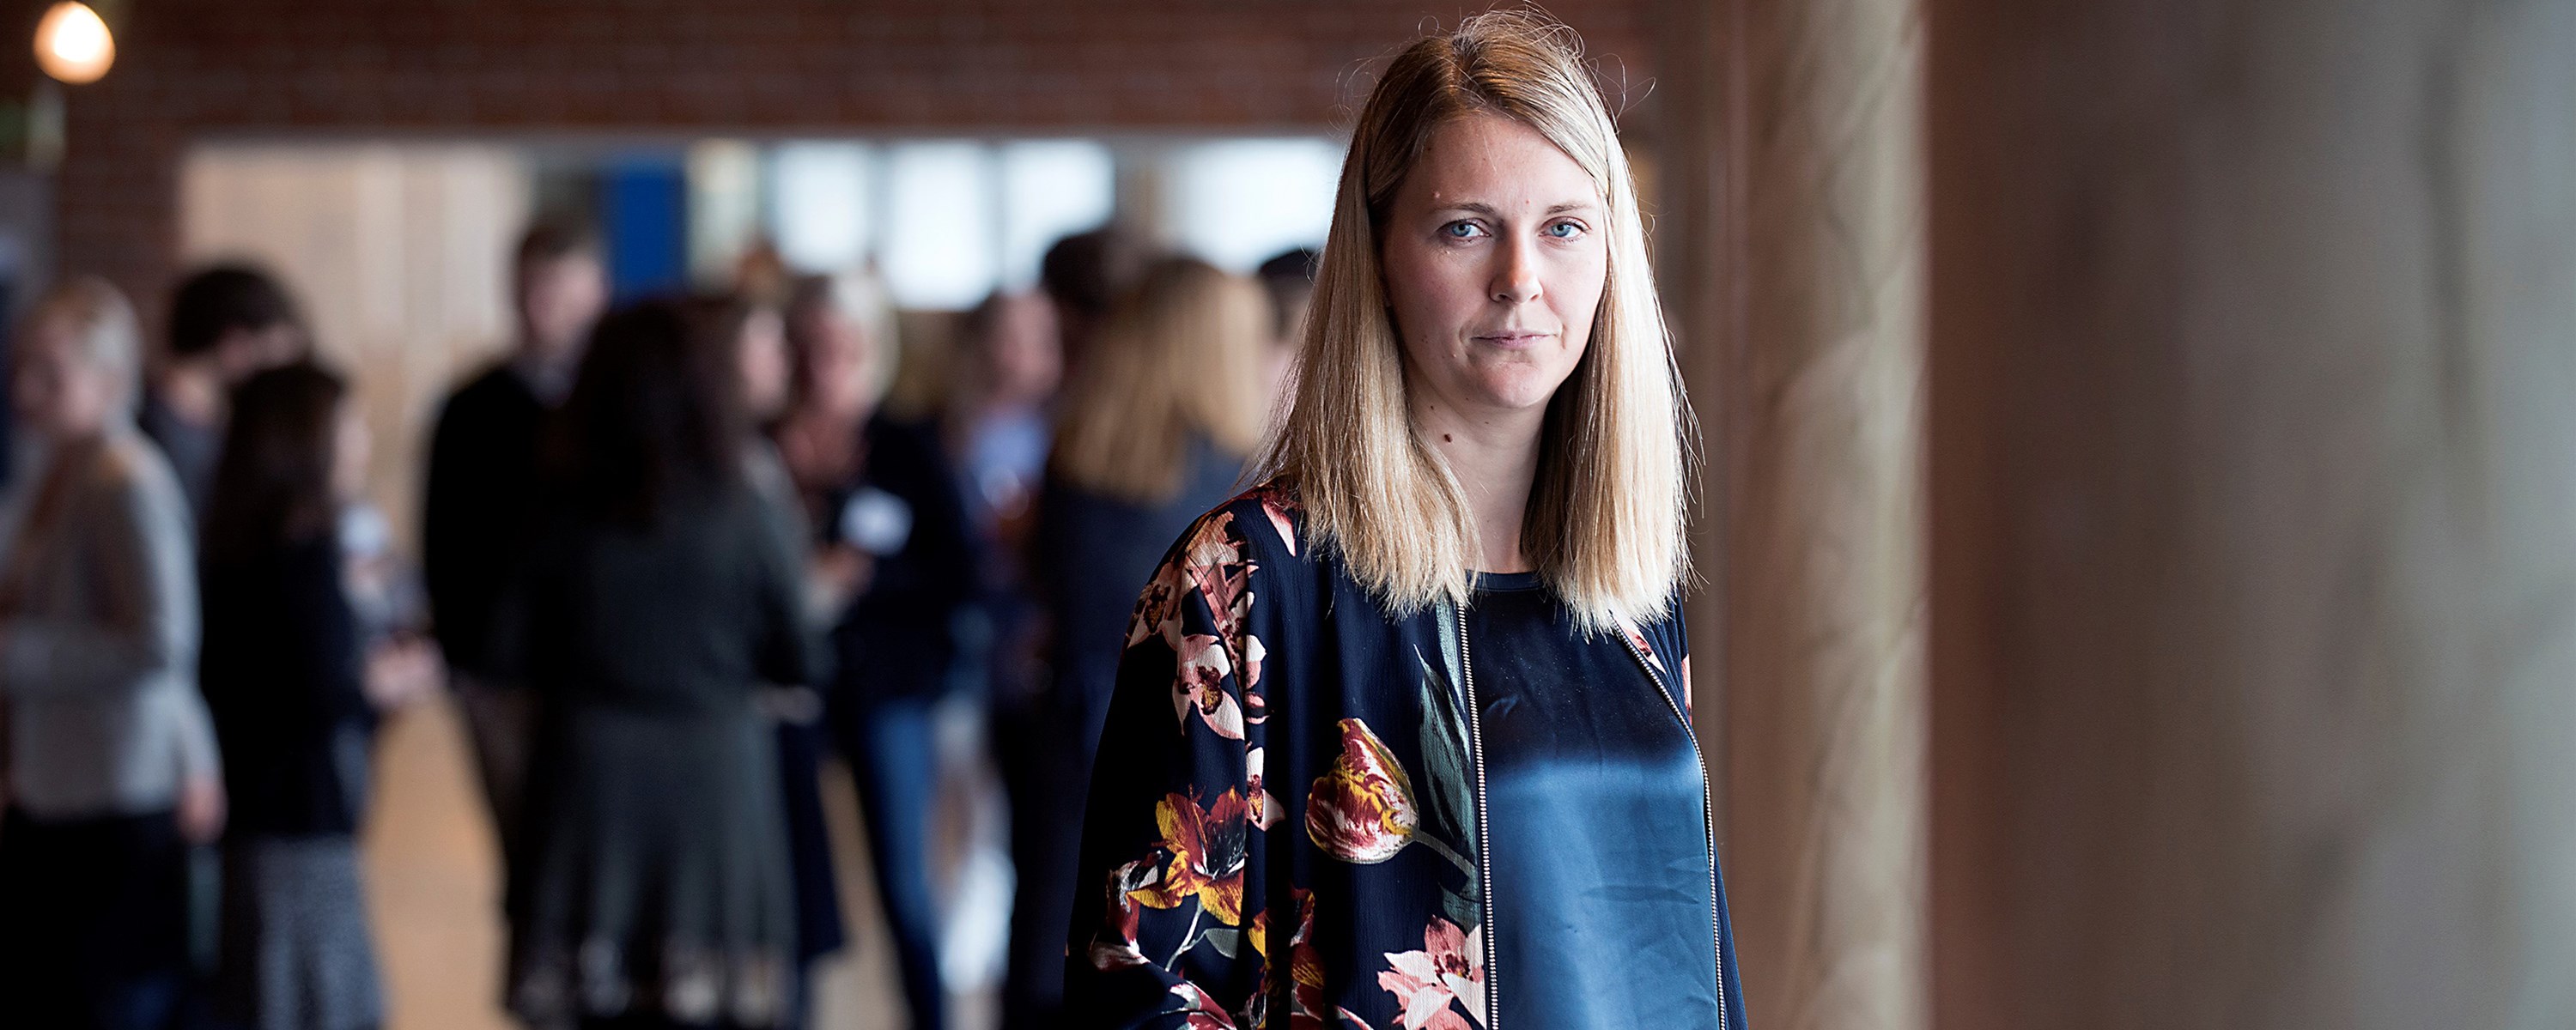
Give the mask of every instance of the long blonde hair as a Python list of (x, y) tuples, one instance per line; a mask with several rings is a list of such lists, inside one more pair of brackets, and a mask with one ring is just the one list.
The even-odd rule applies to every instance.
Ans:
[(1685, 529), (1691, 422), (1654, 286), (1634, 184), (1609, 108), (1582, 63), (1573, 32), (1539, 15), (1494, 11), (1467, 18), (1454, 31), (1418, 40), (1393, 60), (1370, 95), (1354, 130), (1317, 279), (1291, 410), (1263, 449), (1256, 475), (1282, 477), (1298, 489), (1313, 539), (1337, 548), (1351, 572), (1401, 615), (1444, 599), (1463, 605), (1470, 600), (1478, 532), (1456, 477), (1410, 424), (1403, 359), (1381, 274), (1378, 230), (1402, 182), (1438, 127), (1479, 112), (1511, 118), (1544, 136), (1590, 174), (1607, 208), (1607, 282), (1585, 353), (1549, 406), (1520, 545), (1536, 570), (1588, 631), (1665, 615), (1688, 571)]
[(1262, 364), (1271, 318), (1266, 297), (1258, 285), (1193, 258), (1173, 258), (1156, 263), (1114, 307), (1067, 393), (1051, 463), (1059, 476), (1083, 489), (1141, 504), (1166, 503), (1180, 490), (1187, 445), (1198, 434), (1229, 455), (1246, 456), (1257, 446), (1268, 410)]

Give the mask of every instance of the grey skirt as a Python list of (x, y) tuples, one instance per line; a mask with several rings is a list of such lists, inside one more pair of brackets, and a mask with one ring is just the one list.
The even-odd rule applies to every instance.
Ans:
[(254, 1030), (362, 1030), (380, 1025), (384, 1018), (378, 971), (367, 925), (356, 841), (344, 835), (251, 836), (226, 846), (218, 1004), (224, 1016)]
[(585, 1019), (646, 1018), (751, 1028), (784, 1026), (797, 941), (792, 878), (772, 728), (746, 704), (738, 714), (653, 714), (578, 705), (551, 715), (531, 767), (525, 864), (514, 875), (509, 1007), (531, 1028), (569, 1027)]

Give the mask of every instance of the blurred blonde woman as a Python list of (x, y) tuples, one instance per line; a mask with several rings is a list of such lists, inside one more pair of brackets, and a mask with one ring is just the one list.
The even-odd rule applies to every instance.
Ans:
[(1702, 764), (1688, 726), (1688, 674), (1677, 597), (1685, 579), (1686, 413), (1658, 306), (1632, 179), (1610, 114), (1567, 29), (1534, 15), (1489, 12), (1409, 46), (1389, 64), (1360, 115), (1341, 179), (1290, 406), (1255, 463), (1259, 485), (1185, 531), (1133, 610), (1089, 796), (1067, 970), (1067, 1026), (1332, 1026), (1448, 1030), (1742, 1027)]
[(15, 531), (0, 578), (0, 698), (8, 708), (7, 812), (0, 833), (0, 994), (21, 1026), (158, 1028), (175, 1016), (187, 956), (187, 845), (211, 842), (223, 827), (224, 801), (213, 728), (196, 684), (199, 613), (188, 504), (166, 459), (133, 425), (138, 346), (135, 316), (124, 296), (103, 280), (83, 276), (56, 288), (38, 302), (20, 334), (11, 383), (21, 430), (44, 438), (44, 467), (19, 470)]
[(933, 1030), (946, 1026), (946, 990), (939, 971), (938, 915), (931, 891), (931, 806), (936, 786), (931, 711), (950, 692), (960, 651), (959, 616), (975, 600), (979, 563), (963, 490), (934, 424), (891, 417), (881, 405), (897, 341), (880, 293), (856, 277), (809, 280), (790, 303), (785, 322), (793, 386), (788, 410), (773, 434), (810, 515), (822, 605), (832, 612), (833, 677), (826, 695), (829, 729), (851, 766), (874, 873), (913, 1028)]
[(1014, 807), (1013, 855), (1021, 886), (1015, 895), (1012, 966), (1005, 997), (1006, 1027), (1059, 1026), (1062, 985), (1062, 930), (1073, 906), (1073, 868), (1082, 800), (1119, 658), (1128, 606), (1172, 538), (1232, 494), (1270, 408), (1264, 366), (1272, 319), (1268, 299), (1257, 284), (1194, 259), (1168, 259), (1153, 266), (1115, 304), (1064, 395), (1031, 547), (1032, 581), (1052, 627), (1047, 655), (1052, 681), (1040, 698), (1042, 735), (1027, 742), (1031, 787)]

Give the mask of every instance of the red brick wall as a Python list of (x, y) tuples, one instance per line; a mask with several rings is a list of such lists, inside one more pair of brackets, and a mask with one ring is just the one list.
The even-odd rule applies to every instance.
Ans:
[[(1449, 0), (295, 0), (139, 0), (119, 27), (119, 63), (103, 82), (68, 91), (68, 148), (59, 183), (60, 268), (106, 274), (143, 298), (157, 297), (170, 276), (177, 243), (177, 161), (190, 140), (212, 134), (283, 133), (307, 135), (617, 133), (1278, 128), (1328, 126), (1344, 115), (1373, 58), (1385, 57), (1422, 27), (1452, 22), (1469, 6)], [(1548, 8), (1579, 30), (1616, 79), (1642, 84), (1649, 59), (1649, 0), (1558, 0)]]

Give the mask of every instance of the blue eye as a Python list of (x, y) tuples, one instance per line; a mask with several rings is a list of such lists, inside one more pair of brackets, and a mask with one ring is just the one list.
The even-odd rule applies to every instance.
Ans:
[(1584, 227), (1571, 221), (1561, 221), (1549, 225), (1545, 231), (1550, 236), (1561, 239), (1570, 239), (1581, 235), (1584, 231)]
[(1461, 240), (1473, 238), (1483, 232), (1483, 227), (1473, 221), (1461, 220), (1444, 225), (1441, 229), (1442, 234), (1448, 238)]

